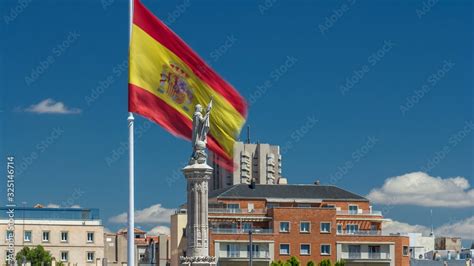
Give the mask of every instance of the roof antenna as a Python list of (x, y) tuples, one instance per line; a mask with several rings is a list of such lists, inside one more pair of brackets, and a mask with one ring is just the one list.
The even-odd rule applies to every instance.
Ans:
[(433, 237), (434, 235), (433, 220), (433, 212), (431, 208), (430, 210), (431, 224), (431, 228), (430, 237)]
[(250, 126), (247, 126), (247, 144), (250, 144)]

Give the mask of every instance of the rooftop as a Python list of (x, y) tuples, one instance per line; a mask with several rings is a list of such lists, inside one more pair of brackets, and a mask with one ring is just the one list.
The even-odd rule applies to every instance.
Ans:
[(12, 208), (4, 207), (0, 207), (0, 219), (9, 219), (9, 210), (14, 210), (14, 216), (16, 220), (58, 220), (62, 221), (69, 220), (75, 220), (86, 221), (99, 220), (100, 218), (98, 209), (80, 208), (44, 208), (22, 207), (16, 207)]
[(271, 185), (257, 184), (252, 188), (246, 184), (241, 184), (213, 191), (209, 193), (209, 198), (226, 199), (240, 199), (244, 198), (255, 199), (292, 199), (315, 200), (332, 200), (369, 201), (364, 197), (359, 195), (332, 185), (316, 185), (312, 184), (296, 185), (292, 184), (284, 185)]

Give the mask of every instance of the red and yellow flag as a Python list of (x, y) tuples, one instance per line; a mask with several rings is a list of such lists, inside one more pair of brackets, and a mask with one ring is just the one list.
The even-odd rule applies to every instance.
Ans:
[(159, 124), (172, 134), (189, 140), (192, 136), (192, 118), (194, 111), (194, 106), (198, 103), (205, 107), (213, 98), (213, 106), (210, 118), (211, 124), (207, 147), (225, 160), (217, 162), (228, 169), (232, 168), (233, 146), (245, 121), (247, 113), (247, 104), (241, 95), (215, 72), (179, 37), (149, 11), (139, 0), (135, 0), (134, 3), (132, 32), (129, 55), (129, 111), (139, 114)]

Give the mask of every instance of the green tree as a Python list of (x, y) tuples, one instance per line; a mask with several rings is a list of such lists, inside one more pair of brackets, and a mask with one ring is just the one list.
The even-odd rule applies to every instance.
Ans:
[(290, 259), (287, 260), (287, 263), (291, 266), (300, 266), (300, 262), (295, 256), (291, 256)]
[(319, 264), (319, 266), (331, 266), (331, 261), (328, 259), (324, 259), (326, 260), (322, 260)]
[(19, 266), (24, 261), (32, 262), (31, 263), (32, 266), (51, 265), (52, 259), (52, 258), (51, 254), (47, 251), (40, 245), (39, 245), (34, 248), (25, 247), (17, 253), (16, 258)]
[(345, 261), (344, 260), (340, 260), (336, 262), (335, 265), (336, 266), (345, 266)]
[(315, 266), (315, 264), (311, 259), (309, 262), (308, 260), (307, 266)]
[(271, 266), (283, 266), (283, 262), (280, 260), (276, 261), (272, 261)]

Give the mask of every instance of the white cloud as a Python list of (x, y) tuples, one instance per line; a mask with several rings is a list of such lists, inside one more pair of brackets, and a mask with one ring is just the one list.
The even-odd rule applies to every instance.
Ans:
[(66, 106), (63, 102), (58, 102), (50, 98), (49, 98), (42, 101), (37, 104), (34, 104), (29, 107), (25, 109), (25, 111), (40, 114), (76, 114), (81, 113), (81, 109), (77, 108), (70, 108)]
[(153, 228), (149, 231), (146, 233), (149, 235), (155, 236), (162, 235), (170, 235), (170, 228), (166, 226), (165, 226), (160, 225)]
[(474, 216), (472, 216), (466, 219), (457, 221), (453, 221), (450, 223), (441, 226), (435, 229), (435, 234), (440, 235), (445, 235), (462, 237), (464, 239), (474, 240)]
[(58, 204), (52, 203), (50, 203), (46, 205), (46, 208), (81, 208), (81, 206), (76, 204), (77, 205), (66, 206), (62, 206)]
[(388, 205), (415, 205), (429, 207), (450, 207), (455, 208), (474, 207), (474, 189), (471, 188), (468, 180), (463, 177), (453, 177), (449, 178), (433, 177), (423, 172), (414, 172), (386, 179), (384, 185), (380, 188), (373, 189), (367, 196), (373, 203)]
[(383, 223), (382, 228), (383, 232), (388, 234), (389, 233), (421, 233), (424, 235), (428, 235), (430, 231), (431, 230), (427, 227), (422, 225), (410, 225), (410, 224), (397, 221), (387, 221)]
[[(472, 216), (467, 218), (459, 220), (454, 220), (438, 227), (434, 228), (434, 232), (435, 236), (441, 236), (460, 237), (466, 240), (474, 240), (474, 216)], [(410, 225), (410, 224), (397, 221), (387, 221), (383, 223), (382, 229), (384, 233), (421, 233), (426, 236), (430, 233), (431, 229), (427, 226), (421, 225)]]
[[(163, 223), (170, 223), (170, 216), (174, 213), (174, 209), (169, 209), (165, 208), (160, 204), (156, 204), (142, 210), (135, 211), (135, 222), (144, 224)], [(122, 213), (118, 215), (108, 219), (112, 223), (127, 223), (127, 213)]]

